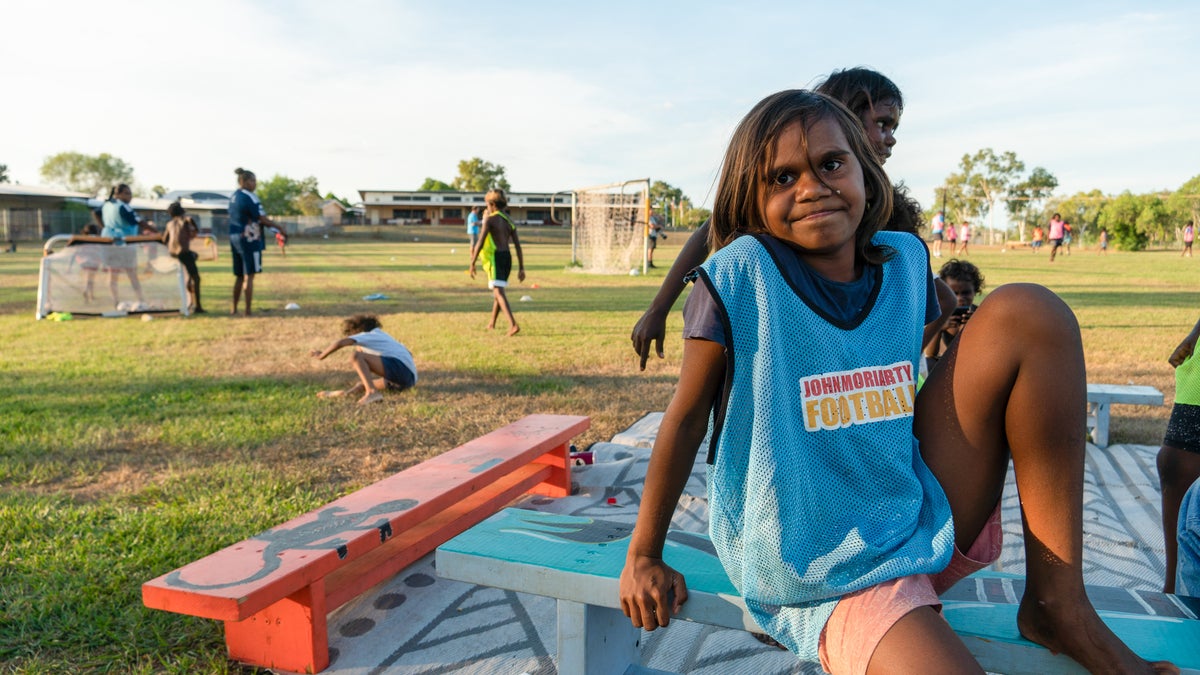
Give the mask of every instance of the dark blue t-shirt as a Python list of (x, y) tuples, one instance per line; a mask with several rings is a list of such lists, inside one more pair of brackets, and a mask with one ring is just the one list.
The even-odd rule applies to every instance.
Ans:
[(242, 234), (247, 226), (252, 223), (257, 223), (263, 214), (261, 203), (254, 194), (239, 188), (230, 198), (229, 213), (229, 220), (230, 234)]
[[(876, 283), (881, 268), (876, 265), (864, 265), (862, 275), (852, 282), (837, 282), (824, 278), (802, 260), (796, 251), (774, 237), (764, 236), (759, 238), (778, 262), (782, 273), (793, 288), (817, 310), (838, 323), (851, 323), (864, 308)], [(684, 305), (684, 339), (699, 338), (725, 345), (724, 328), (717, 305), (705, 284), (695, 284)], [(934, 276), (931, 269), (925, 288), (925, 324), (939, 317), (941, 312), (937, 299)]]

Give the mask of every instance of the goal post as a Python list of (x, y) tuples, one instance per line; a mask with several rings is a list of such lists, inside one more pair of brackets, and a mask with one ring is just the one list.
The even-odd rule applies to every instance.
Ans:
[(572, 265), (586, 272), (607, 274), (628, 272), (639, 267), (644, 274), (647, 268), (648, 238), (650, 223), (650, 178), (645, 178), (571, 190)]

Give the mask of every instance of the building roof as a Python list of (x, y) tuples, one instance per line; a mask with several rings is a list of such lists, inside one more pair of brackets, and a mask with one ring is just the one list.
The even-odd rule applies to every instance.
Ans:
[(0, 183), (0, 195), (9, 196), (32, 197), (60, 198), (64, 199), (71, 198), (88, 198), (92, 196), (84, 193), (69, 191), (64, 189), (52, 187), (6, 183)]

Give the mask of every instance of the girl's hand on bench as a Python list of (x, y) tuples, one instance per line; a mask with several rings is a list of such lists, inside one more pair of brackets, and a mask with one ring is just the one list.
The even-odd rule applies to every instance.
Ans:
[(661, 559), (648, 556), (631, 556), (627, 560), (620, 578), (619, 592), (622, 611), (636, 627), (651, 631), (661, 626), (668, 626), (671, 616), (678, 612), (688, 597), (684, 576), (666, 564)]

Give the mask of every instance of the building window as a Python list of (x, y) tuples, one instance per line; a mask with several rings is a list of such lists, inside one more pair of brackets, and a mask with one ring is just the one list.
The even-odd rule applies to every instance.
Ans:
[(397, 219), (420, 219), (422, 220), (426, 218), (426, 209), (392, 209), (392, 218)]
[(442, 202), (461, 202), (463, 198), (459, 195), (442, 195)]
[(536, 221), (549, 222), (551, 219), (549, 210), (541, 210), (529, 209), (526, 215), (526, 220), (531, 221)]
[(442, 211), (442, 218), (453, 219), (458, 219), (463, 217), (461, 208), (444, 208)]
[(528, 203), (549, 203), (550, 199), (546, 197), (526, 197), (525, 201)]

